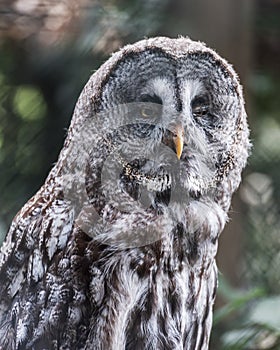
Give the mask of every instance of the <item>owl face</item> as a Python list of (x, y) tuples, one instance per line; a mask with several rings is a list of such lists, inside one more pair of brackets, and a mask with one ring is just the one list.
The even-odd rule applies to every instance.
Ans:
[[(140, 201), (148, 208), (160, 209), (164, 205), (168, 205), (171, 201), (188, 203), (192, 198), (196, 200), (205, 195), (213, 195), (218, 179), (218, 174), (222, 172), (227, 155), (235, 141), (242, 106), (238, 97), (236, 82), (211, 54), (192, 54), (176, 59), (159, 50), (147, 50), (140, 53), (134, 54), (119, 63), (110, 76), (104, 87), (99, 106), (101, 115), (100, 131), (114, 147), (116, 166), (110, 177), (110, 182), (114, 177), (118, 179), (118, 185), (135, 200)], [(110, 158), (111, 164), (114, 158)]]
[(249, 147), (248, 130), (241, 88), (235, 73), (229, 65), (213, 51), (200, 44), (184, 38), (178, 39), (155, 38), (126, 47), (114, 55), (92, 76), (78, 101), (69, 134), (69, 145), (62, 154), (63, 162), (63, 195), (74, 204), (78, 223), (89, 223), (81, 229), (102, 241), (123, 248), (144, 245), (160, 239), (165, 232), (171, 233), (179, 224), (189, 233), (210, 231), (214, 241), (225, 224), (232, 194), (240, 184), (241, 172), (246, 163)]

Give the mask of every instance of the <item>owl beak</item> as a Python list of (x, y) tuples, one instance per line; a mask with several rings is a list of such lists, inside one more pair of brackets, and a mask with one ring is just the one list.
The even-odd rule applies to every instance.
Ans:
[(175, 130), (175, 136), (173, 138), (174, 143), (176, 152), (177, 158), (180, 159), (182, 154), (183, 149), (184, 139), (183, 128), (181, 126), (177, 126)]

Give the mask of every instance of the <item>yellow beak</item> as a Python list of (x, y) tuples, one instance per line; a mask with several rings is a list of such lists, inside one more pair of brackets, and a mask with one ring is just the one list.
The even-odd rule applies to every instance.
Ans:
[(178, 159), (180, 159), (182, 154), (184, 142), (184, 140), (183, 136), (184, 136), (183, 132), (183, 128), (181, 126), (177, 126), (175, 131), (175, 135), (177, 135), (173, 137), (174, 142), (177, 156)]

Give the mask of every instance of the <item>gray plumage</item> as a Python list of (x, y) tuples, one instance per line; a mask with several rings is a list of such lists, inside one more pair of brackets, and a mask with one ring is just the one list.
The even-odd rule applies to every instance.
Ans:
[(207, 349), (212, 325), (212, 309), (216, 293), (217, 275), (215, 260), (218, 238), (225, 225), (232, 195), (239, 185), (250, 147), (242, 90), (237, 75), (229, 64), (216, 53), (201, 43), (185, 38), (172, 39), (160, 37), (145, 40), (126, 46), (116, 53), (93, 74), (79, 97), (65, 143), (58, 160), (42, 187), (14, 218), (1, 250), (0, 261), (0, 349), (147, 349), (186, 349), (190, 350)]

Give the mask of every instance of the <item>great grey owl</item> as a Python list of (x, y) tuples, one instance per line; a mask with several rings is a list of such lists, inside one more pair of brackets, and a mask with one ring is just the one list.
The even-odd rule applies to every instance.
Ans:
[(212, 325), (212, 309), (217, 287), (217, 270), (215, 262), (218, 238), (225, 225), (232, 195), (239, 185), (250, 147), (249, 135), (242, 91), (237, 75), (229, 64), (216, 53), (201, 43), (183, 37), (176, 39), (157, 37), (126, 46), (116, 53), (92, 75), (79, 97), (65, 143), (58, 160), (42, 187), (14, 218), (2, 248), (0, 258), (0, 349), (81, 349), (108, 350), (137, 349), (142, 350), (207, 349)]

